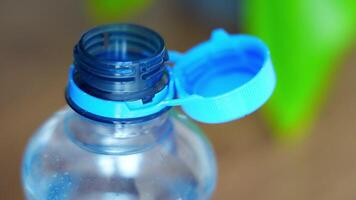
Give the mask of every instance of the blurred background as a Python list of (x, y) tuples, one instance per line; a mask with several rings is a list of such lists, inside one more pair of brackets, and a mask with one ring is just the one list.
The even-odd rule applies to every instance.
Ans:
[(63, 95), (67, 79), (67, 70), (72, 61), (72, 48), (84, 31), (98, 24), (113, 22), (132, 22), (147, 26), (157, 31), (165, 38), (167, 48), (175, 50), (184, 51), (209, 38), (211, 30), (215, 28), (224, 28), (231, 33), (249, 33), (261, 37), (270, 47), (278, 78), (278, 85), (272, 98), (261, 111), (238, 121), (217, 125), (201, 125), (214, 146), (218, 161), (219, 174), (218, 185), (213, 199), (244, 199), (255, 200), (302, 199), (306, 200), (329, 199), (356, 199), (356, 42), (356, 4), (351, 0), (292, 0), (288, 1), (276, 0), (168, 0), (82, 0), (78, 1), (66, 0), (40, 0), (22, 1), (0, 0), (0, 89), (2, 93), (0, 100), (0, 159), (0, 199), (21, 200), (23, 196), (20, 181), (20, 165), (25, 145), (32, 134), (46, 118), (65, 104)]

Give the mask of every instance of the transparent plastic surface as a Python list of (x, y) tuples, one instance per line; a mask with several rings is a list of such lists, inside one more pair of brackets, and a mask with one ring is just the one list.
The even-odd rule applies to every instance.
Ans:
[(38, 131), (31, 140), (25, 153), (22, 170), (22, 177), (26, 196), (28, 200), (137, 200), (206, 200), (210, 198), (216, 184), (216, 166), (214, 154), (207, 140), (201, 132), (189, 119), (173, 110), (156, 118), (130, 124), (107, 124), (98, 122), (82, 117), (69, 108), (65, 108), (50, 118)]

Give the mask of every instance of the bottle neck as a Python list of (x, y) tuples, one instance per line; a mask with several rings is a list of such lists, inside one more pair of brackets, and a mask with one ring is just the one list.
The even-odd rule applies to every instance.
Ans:
[(149, 29), (142, 26), (131, 24), (109, 24), (96, 27), (84, 33), (74, 48), (73, 54), (74, 60), (73, 65), (70, 71), (68, 85), (66, 92), (66, 99), (69, 105), (76, 111), (82, 115), (95, 120), (110, 122), (121, 121), (124, 119), (131, 119), (151, 115), (157, 112), (162, 111), (162, 107), (157, 107), (157, 104), (161, 102), (163, 98), (167, 93), (167, 89), (169, 82), (169, 76), (166, 64), (168, 57), (163, 38), (157, 33)]
[(80, 115), (75, 112), (71, 112), (65, 119), (65, 131), (67, 135), (74, 143), (87, 150), (95, 153), (106, 154), (119, 154), (124, 155), (131, 154), (147, 150), (166, 138), (172, 133), (172, 124), (169, 118), (168, 112), (165, 112), (152, 118), (143, 118), (129, 122), (124, 122), (106, 123), (93, 120)]
[(158, 102), (162, 100), (169, 80), (165, 62), (169, 59), (164, 41), (158, 33), (142, 26), (130, 24), (110, 24), (94, 28), (83, 34), (81, 38), (75, 47), (73, 52), (74, 62), (73, 68), (70, 73), (70, 77), (66, 97), (69, 106), (79, 114), (74, 113), (70, 115), (65, 124), (68, 135), (73, 141), (85, 149), (99, 153), (110, 154), (123, 154), (141, 151), (157, 143), (166, 132), (170, 130), (170, 125), (165, 108), (157, 106)]
[(133, 101), (140, 100), (149, 101), (160, 91), (167, 85), (168, 80), (165, 73), (166, 66), (165, 63), (168, 59), (168, 54), (162, 37), (154, 31), (142, 26), (131, 24), (110, 24), (96, 27), (83, 34), (81, 38), (74, 48), (73, 56), (74, 58), (74, 80), (80, 89), (93, 96), (103, 99), (117, 101)]

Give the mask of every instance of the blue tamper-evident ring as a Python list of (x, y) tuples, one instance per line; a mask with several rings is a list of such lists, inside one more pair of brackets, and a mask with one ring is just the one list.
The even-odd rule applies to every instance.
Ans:
[(70, 68), (68, 85), (67, 89), (68, 97), (73, 104), (83, 110), (93, 115), (99, 116), (104, 118), (115, 119), (131, 119), (143, 117), (151, 115), (159, 112), (167, 106), (163, 102), (167, 102), (165, 101), (174, 98), (173, 80), (163, 89), (152, 98), (151, 102), (145, 104), (142, 100), (130, 101), (115, 101), (98, 98), (87, 93), (80, 89), (77, 85), (73, 79), (73, 66)]

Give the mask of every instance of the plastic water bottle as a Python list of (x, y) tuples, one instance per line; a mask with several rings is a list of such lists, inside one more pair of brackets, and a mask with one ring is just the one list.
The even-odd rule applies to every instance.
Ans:
[[(28, 200), (161, 200), (203, 200), (210, 199), (216, 185), (216, 164), (213, 151), (208, 141), (198, 127), (185, 115), (170, 108), (179, 104), (187, 115), (199, 121), (207, 123), (220, 123), (236, 119), (252, 112), (264, 103), (271, 94), (275, 83), (273, 70), (267, 49), (261, 41), (250, 36), (230, 36), (222, 30), (215, 31), (211, 40), (196, 47), (184, 54), (167, 51), (163, 40), (159, 34), (145, 27), (129, 24), (113, 24), (98, 27), (88, 31), (83, 35), (74, 49), (74, 64), (70, 67), (66, 98), (68, 105), (48, 119), (31, 139), (25, 153), (22, 169), (22, 175), (24, 190)], [(170, 61), (176, 64), (173, 69), (166, 64)], [(213, 50), (212, 46), (218, 47)]]

